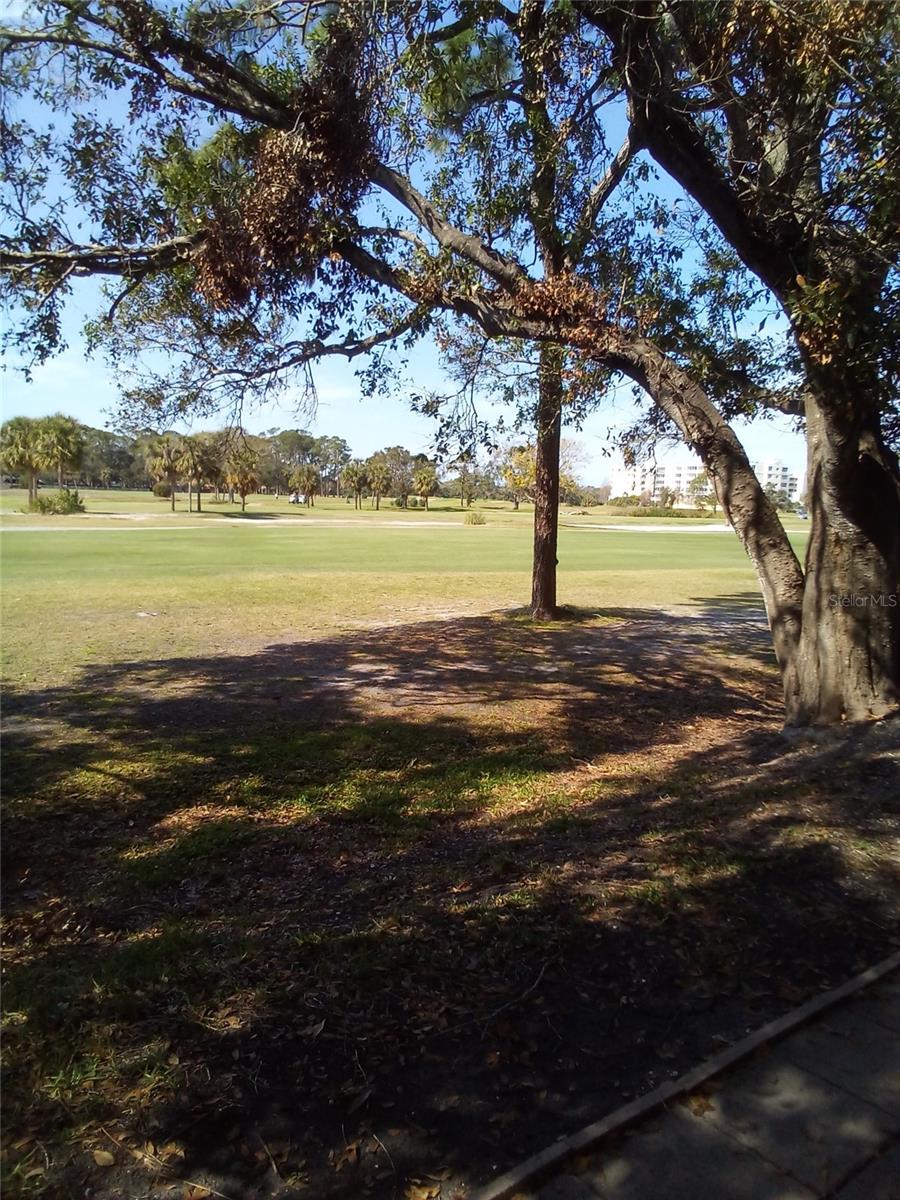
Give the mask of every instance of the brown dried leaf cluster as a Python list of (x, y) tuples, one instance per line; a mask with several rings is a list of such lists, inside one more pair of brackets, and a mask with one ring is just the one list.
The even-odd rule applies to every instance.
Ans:
[(522, 284), (517, 295), (517, 304), (526, 318), (537, 318), (548, 321), (563, 320), (568, 324), (581, 324), (586, 318), (595, 319), (602, 316), (602, 307), (605, 298), (586, 282), (569, 272), (563, 272), (554, 276)]
[(252, 183), (239, 208), (216, 213), (197, 264), (199, 289), (216, 307), (228, 310), (245, 304), (256, 291), (277, 291), (297, 279), (309, 279), (329, 249), (335, 220), (356, 208), (366, 183), (365, 165), (371, 153), (374, 134), (360, 35), (345, 28), (335, 33), (313, 76), (303, 81), (294, 96), (295, 124), (292, 131), (271, 130), (262, 139), (256, 156)]
[(820, 73), (841, 70), (849, 48), (866, 34), (868, 29), (879, 22), (883, 6), (879, 0), (799, 0), (745, 0), (742, 4), (733, 6), (728, 19), (711, 39), (710, 49), (718, 49), (723, 61), (744, 46), (753, 45), (774, 65), (792, 61), (799, 69)]

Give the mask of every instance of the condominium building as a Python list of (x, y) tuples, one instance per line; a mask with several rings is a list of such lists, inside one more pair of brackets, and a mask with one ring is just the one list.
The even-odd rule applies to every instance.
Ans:
[(802, 494), (805, 489), (805, 477), (797, 473), (780, 460), (774, 459), (768, 459), (754, 465), (755, 472), (763, 488), (770, 486), (777, 491), (786, 493), (789, 498), (794, 501), (801, 500)]
[[(652, 499), (659, 500), (664, 490), (673, 493), (679, 500), (690, 498), (690, 485), (697, 476), (704, 473), (704, 467), (698, 460), (667, 463), (651, 463), (622, 468), (612, 473), (611, 485), (613, 496), (649, 494)], [(708, 483), (702, 491), (709, 493), (711, 489)]]
[[(705, 469), (699, 459), (683, 459), (665, 463), (645, 463), (614, 470), (611, 475), (611, 496), (631, 495), (638, 496), (648, 494), (655, 502), (660, 499), (664, 489), (675, 494), (678, 502), (691, 502), (691, 483), (699, 475), (704, 474)], [(770, 485), (778, 491), (784, 491), (792, 501), (801, 501), (805, 487), (805, 475), (799, 474), (779, 460), (769, 459), (755, 465), (754, 469), (763, 488)], [(712, 493), (712, 485), (707, 481), (701, 492), (708, 495)]]

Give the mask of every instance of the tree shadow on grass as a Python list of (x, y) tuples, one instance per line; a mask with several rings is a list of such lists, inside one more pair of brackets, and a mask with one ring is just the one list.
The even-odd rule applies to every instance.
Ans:
[(245, 521), (277, 521), (281, 520), (286, 516), (293, 516), (297, 514), (293, 513), (285, 513), (226, 511), (214, 511), (216, 516), (223, 518)]
[[(785, 746), (778, 734), (778, 680), (751, 655), (716, 654), (700, 627), (655, 613), (536, 627), (503, 616), (403, 626), (240, 656), (113, 664), (84, 670), (74, 688), (7, 694), (7, 807), (9, 1128), (38, 1128), (52, 1151), (51, 1185), (63, 1196), (90, 1185), (98, 1196), (148, 1194), (148, 1179), (174, 1174), (237, 1196), (401, 1194), (411, 1178), (452, 1188), (490, 1175), (888, 952), (896, 912), (888, 859), (898, 797), (896, 724), (819, 745)], [(113, 1150), (118, 1166), (98, 1170), (89, 1152)], [(28, 1141), (12, 1162), (31, 1162)]]

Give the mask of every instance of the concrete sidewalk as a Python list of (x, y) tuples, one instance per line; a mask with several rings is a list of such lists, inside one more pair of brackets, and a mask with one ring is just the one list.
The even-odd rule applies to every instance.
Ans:
[(546, 1180), (505, 1193), (525, 1200), (900, 1200), (900, 976), (896, 971), (755, 1053), (748, 1059), (666, 1105), (662, 1111), (612, 1131), (592, 1149), (559, 1162), (555, 1175), (549, 1168), (538, 1176)]

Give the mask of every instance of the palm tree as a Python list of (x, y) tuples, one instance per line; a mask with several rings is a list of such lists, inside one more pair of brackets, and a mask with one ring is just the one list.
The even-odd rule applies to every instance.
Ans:
[(43, 421), (37, 419), (21, 416), (9, 420), (0, 427), (0, 459), (5, 469), (16, 474), (24, 473), (27, 479), (29, 505), (36, 500), (38, 473), (47, 466), (46, 447), (42, 432)]
[(321, 476), (318, 468), (311, 463), (307, 463), (298, 467), (291, 476), (290, 483), (292, 489), (304, 495), (307, 507), (314, 506), (314, 496), (321, 493), (322, 483)]
[(170, 488), (171, 512), (175, 513), (175, 491), (181, 468), (182, 456), (181, 439), (175, 435), (167, 434), (152, 445), (147, 460), (147, 469), (154, 479), (167, 482)]
[(430, 464), (424, 464), (415, 471), (413, 479), (414, 490), (423, 500), (425, 509), (428, 510), (428, 498), (436, 493), (438, 485), (436, 468)]
[(56, 468), (59, 488), (64, 488), (64, 474), (66, 470), (74, 470), (80, 466), (83, 459), (85, 448), (85, 439), (83, 429), (77, 421), (60, 413), (40, 421), (41, 432), (47, 464)]
[(246, 508), (246, 495), (259, 489), (259, 466), (258, 457), (247, 444), (243, 443), (233, 448), (226, 461), (224, 478), (226, 486), (237, 492), (241, 496), (242, 513)]
[(377, 459), (370, 459), (366, 464), (366, 471), (370, 488), (375, 502), (376, 512), (380, 507), (380, 498), (388, 493), (392, 484), (391, 472), (385, 463)]
[(233, 430), (226, 429), (217, 432), (200, 435), (205, 444), (205, 456), (208, 473), (207, 480), (215, 487), (215, 499), (219, 500), (220, 490), (231, 485), (227, 484), (226, 476), (229, 465), (229, 459)]
[(362, 495), (368, 483), (365, 465), (359, 460), (354, 460), (344, 467), (340, 479), (343, 488), (353, 493), (355, 510), (361, 508)]
[(189, 491), (189, 512), (192, 508), (191, 499), (191, 485), (196, 482), (197, 506), (197, 513), (202, 511), (201, 497), (203, 484), (215, 473), (215, 466), (209, 444), (201, 434), (182, 438), (180, 464), (182, 472), (187, 479)]

